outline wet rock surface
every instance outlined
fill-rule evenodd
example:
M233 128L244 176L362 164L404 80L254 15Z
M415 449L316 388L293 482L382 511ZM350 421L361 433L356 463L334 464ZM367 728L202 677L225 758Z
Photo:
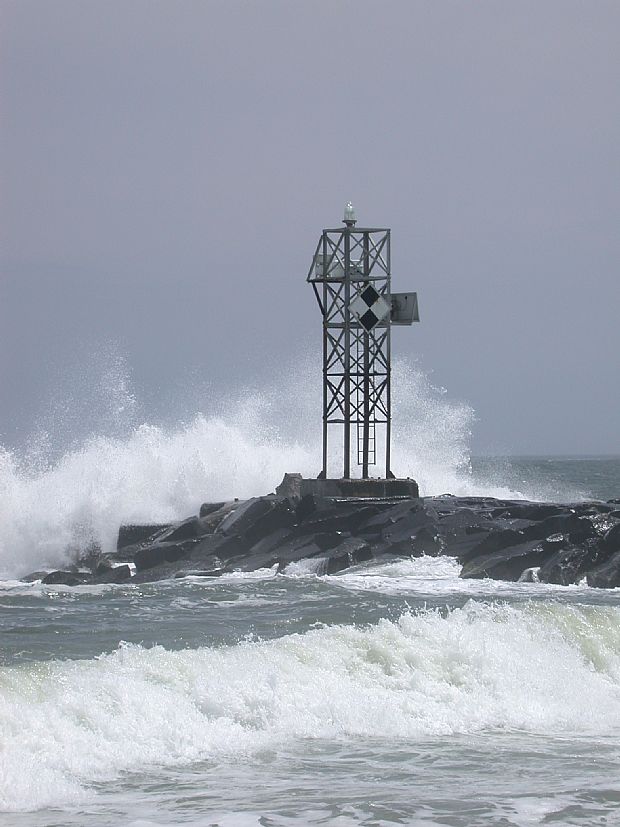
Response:
M402 497L382 498L321 496L313 493L300 497L279 494L236 501L202 504L199 514L174 524L121 526L116 552L90 559L90 572L76 566L44 575L42 583L71 585L152 581L185 576L219 577L222 573L277 567L278 572L308 559L310 569L319 573L336 573L361 562L391 556L449 555L462 563L461 577L531 582L536 581L566 585L583 582L596 587L611 588L620 586L620 512L616 501L561 504L450 496L422 498ZM38 572L23 579L34 579Z

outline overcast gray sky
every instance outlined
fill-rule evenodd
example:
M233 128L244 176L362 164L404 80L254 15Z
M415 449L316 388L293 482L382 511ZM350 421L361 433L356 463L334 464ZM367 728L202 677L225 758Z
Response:
M620 2L562 0L459 2L404 0L216 2L2 0L0 68L1 143L0 440L9 445L22 440L63 378L103 348L114 347L127 358L136 386L151 405L172 403L164 390L197 381L221 387L275 377L292 356L320 347L320 316L305 277L320 229L339 223L345 200L353 200L361 223L392 227L394 289L418 289L422 323L394 333L393 352L416 360L452 397L470 402L478 416L473 448L482 452L545 453L620 453L620 231Z

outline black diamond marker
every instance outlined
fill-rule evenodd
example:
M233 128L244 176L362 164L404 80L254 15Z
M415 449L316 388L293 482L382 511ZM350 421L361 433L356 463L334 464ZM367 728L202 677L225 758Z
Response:
M370 331L378 321L378 317L370 310L369 310L360 317L360 321L364 328L368 331Z
M360 295L367 305L370 307L374 304L379 297L379 295L375 289L369 284Z

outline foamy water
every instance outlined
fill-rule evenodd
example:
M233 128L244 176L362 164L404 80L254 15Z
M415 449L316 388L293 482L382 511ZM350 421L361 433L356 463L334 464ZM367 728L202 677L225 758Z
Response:
M317 474L319 445L318 376L304 367L279 378L277 386L209 398L171 426L155 424L143 413L121 361L113 357L83 398L56 400L22 450L0 449L0 810L6 827L217 826L381 825L404 824L470 826L612 823L620 795L620 590L460 580L458 563L448 558L418 558L367 564L328 577L317 560L300 561L281 574L271 570L139 585L56 587L10 579L32 570L69 561L90 541L112 549L121 522L177 520L197 511L200 502L269 493L287 471ZM521 464L508 486L492 462L477 476L471 472L470 445L474 416L468 405L451 400L417 368L400 364L395 375L394 471L419 480L422 493L574 498L596 483L600 496L617 496L620 465L569 464L544 477L545 463Z
M303 740L378 739L412 744L424 739L502 730L541 734L581 733L590 737L620 732L620 609L554 605L514 606L471 603L449 612L429 611L402 614L395 622L385 619L368 628L344 626L317 629L272 640L179 651L124 644L114 653L85 661L61 661L2 669L0 676L0 730L4 735L0 759L0 808L6 810L33 809L78 802L92 796L91 784L152 767L191 764L205 759L228 760L284 747L302 749Z

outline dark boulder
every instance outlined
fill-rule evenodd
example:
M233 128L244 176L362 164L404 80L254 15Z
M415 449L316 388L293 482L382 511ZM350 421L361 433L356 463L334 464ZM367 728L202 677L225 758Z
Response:
M342 544L349 540L351 536L349 532L337 531L332 531L328 532L318 532L312 535L312 542L318 547L321 552L332 550L338 547L342 546Z
M381 537L396 549L402 550L412 554L415 541L422 553L422 546L427 545L430 551L437 553L440 547L437 529L428 513L420 508L414 508L409 513L404 514L391 525L387 526L382 530Z
M63 585L72 586L81 585L92 581L92 575L87 573L58 570L49 573L42 579L42 583L46 585Z
M246 530L243 535L250 543L254 543L271 533L279 529L290 529L295 523L296 519L295 510L291 502L286 498L277 498L274 496L270 500L271 506L271 510L258 519L255 523Z
M467 507L447 512L445 510L439 511L433 509L433 513L429 508L425 508L425 512L433 522L437 522L441 526L441 530L445 533L467 529L484 527L489 522L490 516L486 511L476 512L471 507ZM510 527L509 523L506 527Z
M242 538L235 536L227 536L215 534L213 535L207 535L191 546L189 548L187 556L191 561L193 567L197 567L199 563L204 568L203 561L210 560L215 556L221 560L227 562L246 555L249 549L249 543Z
M616 551L607 561L597 568L587 573L587 582L589 586L601 588L615 588L620 587L620 551Z
M174 524L164 530L159 532L150 539L158 543L169 542L180 542L188 540L193 540L205 534L206 530L202 521L199 517L192 517Z
M308 535L303 537L294 537L270 549L261 551L249 551L242 559L234 560L229 564L232 569L240 571L251 571L263 568L270 568L277 564L279 568L283 568L293 562L323 554L324 550L315 541L315 535Z
M553 552L549 549L545 549L542 542L537 541L529 541L503 547L496 551L475 558L465 563L461 571L461 578L489 578L517 582L525 569L543 565Z
M443 551L443 545L439 534L434 526L430 525L418 529L411 540L411 548L410 553L414 556L418 557L423 555L430 556L439 556Z
M215 503L204 503L200 506L199 513L199 517L202 518L206 517L223 508L226 504L226 502L219 502Z
M196 567L199 561L212 558L216 555L219 559L228 561L246 554L249 546L238 537L226 537L219 535L208 535L201 539L181 542L162 542L140 549L135 555L133 561L138 572L155 568L164 564L174 563L191 559L192 567ZM156 572L153 579L158 579Z
M435 555L441 552L442 547L437 527L438 516L436 511L421 500L410 500L396 503L386 509L382 510L359 523L352 525L352 531L356 536L360 536L373 543L383 541L393 554L408 555L427 553Z
M27 583L35 582L39 580L43 580L49 573L46 569L42 571L36 571L22 577L19 579L23 582L29 582Z
M338 545L332 548L327 559L326 574L333 574L360 563L373 559L373 553L368 542L358 537L349 537Z
M406 525L421 525L425 524L431 519L423 508L422 501L416 500L409 500L395 503L386 508L371 507L366 518L356 521L355 529L366 536L383 535L387 532L395 530L397 526L401 528Z
M157 534L170 528L171 524L129 524L120 526L117 541L117 551L120 551L129 546L137 545L148 540Z
M102 570L95 574L93 578L93 582L99 584L116 584L124 582L131 579L132 575L131 567L127 564L123 564L110 567L106 570Z
M326 506L317 510L299 522L296 530L299 535L315 532L346 531L353 534L358 532L358 528L380 512L380 506L374 503L370 505L359 502L352 503L347 501L333 501L325 504Z
M271 495L266 497L251 499L241 504L223 520L217 530L227 536L240 536L252 544L278 529L292 526L296 518L295 511L290 501L286 498Z
M301 498L295 507L296 521L300 523L307 519L311 515L315 514L317 511L325 509L325 499L313 494L307 494Z
M191 549L196 543L192 540L183 542L164 541L139 549L134 556L133 561L138 571L155 567L165 562L174 562L188 556Z
M523 530L524 537L529 540L537 539L541 540L559 533L566 535L572 543L578 544L596 536L596 531L591 521L574 513L567 513L548 517Z
M600 550L596 541L588 541L582 546L569 545L567 540L565 546L555 552L540 568L538 575L541 582L557 584L565 586L578 583L583 577L586 571L595 566L600 556Z
M350 548L344 545L351 539L349 533L333 531L312 533L301 537L294 536L287 540L276 545L262 541L252 547L243 559L232 563L235 570L250 571L262 568L270 568L276 565L282 570L292 563L305 559L342 554ZM368 545L363 540L356 545Z
M453 556L457 556L460 562L464 564L479 558L486 558L513 547L521 545L524 541L523 534L511 529L500 530L492 530L487 533L478 535L472 535L470 548L462 550L458 555L454 555L454 550L447 546L446 553Z
M162 526L153 534L145 540L131 545L124 546L121 551L117 552L116 559L120 558L124 562L128 557L132 557L138 569L152 568L165 562L171 562L187 555L204 538L212 534L220 523L230 515L240 503L228 503L203 517L191 517L171 525Z
M605 553L610 554L620 551L620 522L619 522L608 529L601 540L600 543L602 549Z
M220 507L205 515L199 516L202 534L212 533L217 530L223 521L243 503L238 500L224 502Z
M459 528L449 528L446 530L440 523L437 527L437 534L441 549L441 553L454 557L460 562L464 562L476 553L475 551L491 532L490 527L478 526L467 526Z
M291 499L299 500L301 496L302 475L298 473L285 473L282 481L276 489L276 494Z
M375 500L370 500L366 498L346 499L335 497L322 497L315 494L307 494L296 504L296 521L300 525L319 523L332 518L343 520L352 519L356 521L356 525L360 525L375 515L389 510L403 500L390 498Z
M258 521L262 517L266 516L272 509L272 504L268 498L264 497L255 497L241 503L230 513L224 519L218 528L218 532L228 536L233 535L242 535Z
M477 512L470 503L461 508L457 499L443 497L431 504L425 500L424 508L425 514L431 519L425 535L433 540L438 553L443 553L455 557L461 561L467 558L468 553L478 546L488 535L492 529L488 507L483 507ZM510 525L506 523L502 526L506 529ZM429 552L433 553L432 547Z
M537 522L563 513L566 507L556 504L540 503L525 501L514 502L505 500L503 504L494 509L493 517L495 518L503 516L511 518L517 518Z
M279 528L265 536L250 548L248 554L258 556L271 553L276 549L281 547L294 536L293 528Z

